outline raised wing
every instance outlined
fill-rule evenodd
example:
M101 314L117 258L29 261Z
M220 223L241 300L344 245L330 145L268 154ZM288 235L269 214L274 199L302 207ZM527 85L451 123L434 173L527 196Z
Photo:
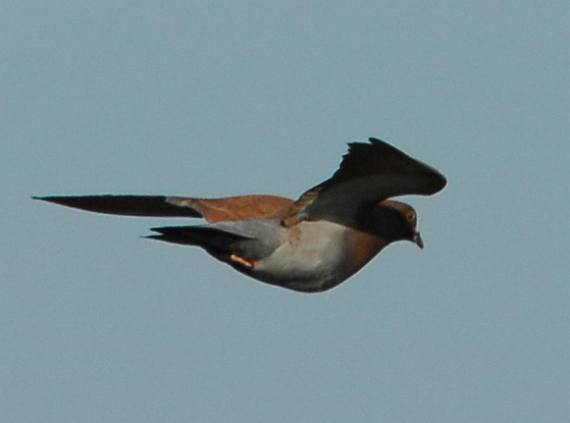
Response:
M83 196L58 196L36 197L32 198L87 211L108 214L143 217L187 217L204 218L210 223L256 219L268 217L284 218L293 203L291 199L281 197L261 195L255 195L214 199L204 199L183 197L132 195L87 195Z
M331 220L341 223L354 216L358 209L368 203L372 204L391 197L410 194L431 195L441 191L446 185L446 178L435 169L409 156L392 146L376 138L370 138L368 143L353 142L349 144L349 151L343 158L339 168L332 177L304 193L295 203L290 214L284 221L289 226L301 220Z

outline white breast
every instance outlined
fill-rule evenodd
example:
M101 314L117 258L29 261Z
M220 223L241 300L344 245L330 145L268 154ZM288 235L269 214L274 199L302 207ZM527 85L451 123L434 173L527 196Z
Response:
M310 222L304 221L290 228L282 228L285 242L280 246L269 256L259 261L250 275L265 282L304 291L311 291L318 290L325 285L333 286L341 282L355 272L345 264L350 257L350 252L346 250L346 236L347 228L335 223L324 221Z

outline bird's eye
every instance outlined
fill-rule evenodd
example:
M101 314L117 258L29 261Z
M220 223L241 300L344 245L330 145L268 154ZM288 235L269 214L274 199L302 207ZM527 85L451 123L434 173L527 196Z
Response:
M410 221L414 220L415 216L415 213L412 211L411 211L407 213L406 217L408 221Z

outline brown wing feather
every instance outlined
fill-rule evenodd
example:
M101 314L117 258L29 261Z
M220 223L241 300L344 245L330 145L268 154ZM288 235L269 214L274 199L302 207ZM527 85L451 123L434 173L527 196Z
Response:
M248 195L250 196L231 197L216 199L205 199L193 198L171 197L166 200L175 205L190 207L199 211L206 220L210 223L214 223L222 221L237 221L266 218L282 218L286 216L294 202L290 199L276 196L260 195Z

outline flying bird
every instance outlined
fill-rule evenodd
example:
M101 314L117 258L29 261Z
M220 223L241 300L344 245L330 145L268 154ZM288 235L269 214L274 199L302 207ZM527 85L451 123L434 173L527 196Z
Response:
M304 192L296 201L281 196L251 195L211 199L169 196L123 195L49 196L32 198L92 212L141 217L204 218L207 223L203 225L155 227L147 238L171 243L201 247L209 254L244 274L260 281L296 291L311 293L326 291L340 284L357 272L385 247L395 241L408 240L423 248L423 243L418 227L416 211L409 204L389 199L393 197L407 194L432 195L442 190L446 184L446 178L435 169L409 156L387 143L371 137L368 143L358 142L349 143L348 153L344 155L338 170L328 179Z

